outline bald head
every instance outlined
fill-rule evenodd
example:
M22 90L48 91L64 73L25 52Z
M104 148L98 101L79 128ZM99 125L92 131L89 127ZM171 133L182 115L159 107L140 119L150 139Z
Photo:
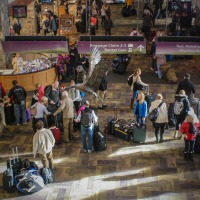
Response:
M68 97L68 92L67 91L63 91L62 94L63 99L64 98Z

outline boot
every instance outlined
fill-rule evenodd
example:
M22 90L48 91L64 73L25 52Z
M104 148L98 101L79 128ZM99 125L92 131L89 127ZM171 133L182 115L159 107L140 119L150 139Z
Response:
M132 99L131 98L130 109L133 109L134 105L134 100Z
M176 130L174 136L175 139L177 139L179 132L180 131Z

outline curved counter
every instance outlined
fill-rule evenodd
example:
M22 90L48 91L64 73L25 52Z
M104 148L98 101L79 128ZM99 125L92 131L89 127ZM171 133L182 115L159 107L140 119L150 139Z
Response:
M58 79L57 78L56 70L53 66L52 68L36 72L29 73L23 74L2 75L0 75L0 83L1 81L3 85L5 90L8 91L13 87L12 82L13 80L17 80L18 84L26 89L26 91L31 91L35 90L35 84L37 83L41 83L45 86L51 84Z

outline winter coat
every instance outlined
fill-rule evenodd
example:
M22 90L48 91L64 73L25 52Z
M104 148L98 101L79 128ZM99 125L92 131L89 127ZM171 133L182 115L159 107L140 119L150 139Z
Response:
M175 101L180 101L178 102L183 101L184 106L180 114L187 115L188 113L189 110L190 112L190 106L189 101L187 97L188 96L182 95L177 95L179 94L175 95Z
M134 110L134 114L139 116L143 118L146 118L147 114L147 103L144 99L143 103L139 104L139 103L138 99L135 104ZM138 110L139 112L140 113L136 113L137 111L137 107L139 106Z

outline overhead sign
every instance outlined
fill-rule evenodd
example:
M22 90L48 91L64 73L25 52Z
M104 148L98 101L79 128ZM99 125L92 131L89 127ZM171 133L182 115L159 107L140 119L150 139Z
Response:
M2 46L4 54L5 53L14 53L18 52L35 53L68 53L68 42L66 41L2 41Z
M156 54L160 54L183 55L200 55L200 43L198 42L156 42Z
M146 42L144 41L78 41L78 52L81 53L91 53L92 49L96 46L99 47L100 50L102 54L146 54Z

